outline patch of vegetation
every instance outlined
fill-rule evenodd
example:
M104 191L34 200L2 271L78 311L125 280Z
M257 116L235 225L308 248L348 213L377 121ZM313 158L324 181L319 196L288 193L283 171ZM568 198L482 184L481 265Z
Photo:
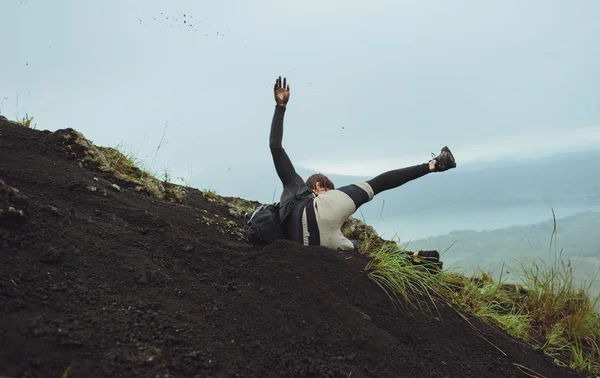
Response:
M177 184L173 184L163 181L163 185L165 189L165 194L164 199L172 202L183 203L189 198L189 193L187 188L181 185Z
M16 108L15 117L16 121L8 120L5 116L0 115L0 120L4 120L23 127L34 129L36 129L37 125L33 123L34 116L29 116L29 114L25 112L25 116L21 117L19 116L20 112L19 105L19 96L17 91L16 96ZM0 99L0 114L2 110L5 102L9 98L5 96Z
M163 171L163 181L158 179L144 167L143 162L135 157L133 153L124 151L123 148L97 147L80 133L72 129L61 130L67 152L76 158L81 167L88 167L102 172L109 178L113 178L137 184L136 191L144 192L156 198L175 202L182 203L188 198L191 189L181 184L175 184L168 182L170 178L167 170ZM226 219L215 214L210 214L204 210L198 220L204 224L216 227L222 234L233 236L241 240L245 240L242 225L238 222ZM243 213L252 209L250 202L239 199L228 201L211 189L206 189L200 192L208 201L229 207L229 213L237 218L242 218ZM183 178L177 178L183 183Z
M1 115L0 116L0 120L2 121L6 121L13 124L23 127L27 128L36 129L37 125L38 124L33 124L33 122L34 116L29 116L26 112L25 116L21 118L17 117L17 121L12 121Z
M210 189L203 189L202 192L203 196L209 200L211 202L216 202L220 201L220 198L214 190Z
M165 189L162 183L146 170L138 167L143 165L131 154L126 155L116 148L106 147L98 147L88 140L80 133L72 129L61 130L64 140L65 148L72 156L76 158L81 167L88 167L104 173L107 177L130 182L137 184L135 190L147 193L154 197L161 199L165 197Z
M175 185L172 187L172 191L175 197L178 202L182 202L185 200L186 196L186 192L182 185Z
M21 126L28 128L36 129L37 125L38 124L33 124L33 128L32 125L34 117L33 116L29 116L26 112L25 116L19 119L18 119L16 123Z
M232 198L227 201L227 205L229 206L229 213L236 218L239 219L243 218L245 214L249 214L253 212L259 204L256 202L249 201L238 198Z
M442 297L440 293L445 292L444 287L446 283L439 279L438 275L431 274L420 265L413 265L411 261L412 259L404 250L388 243L379 247L374 251L368 253L372 258L365 268L369 278L385 291L388 296L392 299L394 303L404 303L427 311L431 309L430 305L434 304Z
M553 263L549 264L541 260L528 267L522 266L523 276L523 284L528 293L523 302L523 310L530 314L536 325L537 336L543 337L542 349L556 360L577 370L593 373L600 373L600 315L595 311L599 297L591 298L589 294L590 286L574 284L574 275L572 261L563 261L562 250L560 255ZM564 357L571 356L570 360Z
M243 229L239 223L235 221L229 220L216 214L211 214L205 210L200 210L202 214L197 220L205 225L215 227L224 235L228 235L236 237L238 240L245 241L245 237Z
M554 259L550 264L541 260L528 266L521 265L521 283L508 285L501 277L496 282L489 273L482 272L470 278L458 272L444 271L437 274L429 274L418 266L414 266L399 245L384 244L366 252L373 259L365 268L369 277L388 294L395 303L406 303L428 311L440 303L446 303L456 310L467 321L465 314L471 314L487 323L502 329L515 338L529 343L532 347L541 349L559 365L566 366L585 374L598 374L600 370L600 316L595 309L599 298L590 296L589 289L594 277L588 285L575 284L572 262L563 260L562 253L554 254Z
M182 177L177 177L177 181L180 183L175 183L171 182L171 177L167 169L163 169L162 177L162 181L166 192L165 199L173 202L184 203L189 197L190 191L190 183Z

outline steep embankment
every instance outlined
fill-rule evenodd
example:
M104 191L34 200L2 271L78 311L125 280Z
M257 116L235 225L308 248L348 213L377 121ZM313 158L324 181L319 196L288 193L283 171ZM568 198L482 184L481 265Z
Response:
M546 356L473 319L476 330L445 304L435 316L395 308L386 295L365 275L366 257L315 247L306 248L283 240L263 248L250 246L239 238L239 220L232 209L194 189L186 189L184 203L177 200L182 191L154 182L127 183L127 178L137 177L135 172L113 171L97 157L92 147L72 143L77 134L68 129L53 133L28 129L0 119L0 290L0 376L58 377L71 365L70 377L168 376L173 377L232 376L263 377L276 376L345 377L523 377L525 368L547 377L577 376L555 366Z

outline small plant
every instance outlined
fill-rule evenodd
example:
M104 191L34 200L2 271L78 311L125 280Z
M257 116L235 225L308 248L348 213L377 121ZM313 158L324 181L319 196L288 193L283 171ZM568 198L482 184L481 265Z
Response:
M256 206L248 201L237 198L233 198L228 202L229 210L229 214L239 219L245 217L243 216L247 214L251 214L255 210Z
M147 177L152 177L155 175L150 172L147 166L142 159L138 158L131 148L127 148L124 143L120 142L114 149L120 154L116 154L117 158L117 164L122 165L138 169L141 173L142 178Z
M171 189L174 195L176 200L181 203L184 202L187 197L187 194L183 186L175 184Z
M210 189L203 189L202 192L203 196L209 200L210 202L214 202L218 201L218 197L219 197L215 191L209 188Z
M19 105L19 95L17 91L16 93L16 110L15 115L16 123L24 127L29 128L36 129L36 123L35 125L34 123L32 128L33 117L31 117L26 113L24 117L19 116L20 112ZM4 98L0 104L0 106L1 106L4 100L8 99L9 98L5 97Z
M162 177L163 183L170 183L171 177L168 169L165 167L162 172Z
M18 124L24 127L29 128L36 129L37 124L33 124L33 128L32 125L32 123L34 118L32 115L31 117L26 113L24 117L18 120L17 121Z

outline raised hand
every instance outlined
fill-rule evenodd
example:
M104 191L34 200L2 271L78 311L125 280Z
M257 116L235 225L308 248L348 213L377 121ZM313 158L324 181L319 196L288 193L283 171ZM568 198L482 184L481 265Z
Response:
M275 100L277 104L285 107L289 99L290 93L290 87L288 83L286 87L286 77L283 78L283 85L282 83L281 76L275 81L274 90L274 94Z

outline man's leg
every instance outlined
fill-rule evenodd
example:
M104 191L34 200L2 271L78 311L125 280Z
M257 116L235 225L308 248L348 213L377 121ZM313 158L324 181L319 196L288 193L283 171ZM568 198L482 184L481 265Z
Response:
M379 175L371 180L357 184L353 184L341 187L337 189L351 198L354 204L354 208L346 206L341 210L345 210L344 216L348 217L352 215L359 207L368 202L377 194L383 191L397 187L405 183L425 175L430 172L433 167L430 167L430 162L425 164L389 171Z
M372 188L375 195L387 190L394 189L411 181L426 175L433 171L432 162L389 171L381 174L367 181L367 182Z
M384 191L398 187L408 182L426 175L431 172L441 172L456 167L456 162L450 150L446 147L444 147L439 155L427 163L425 163L409 167L389 171L381 174L366 182L371 186L375 195Z
M386 172L370 180L356 184L347 185L327 192L317 197L317 202L319 214L319 229L325 232L332 230L338 231L344 222L361 206L365 203L370 201L377 193L397 187L431 172L441 171L455 167L456 163L448 148L444 147L441 153L431 161L427 163ZM350 243L356 248L355 242Z

